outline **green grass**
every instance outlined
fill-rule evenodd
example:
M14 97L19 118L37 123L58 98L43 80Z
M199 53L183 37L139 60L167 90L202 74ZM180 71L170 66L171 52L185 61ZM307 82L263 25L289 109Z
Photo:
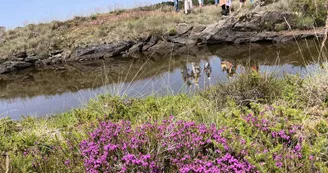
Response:
M230 83L217 85L208 90L192 95L186 95L182 94L170 96L157 97L153 96L141 99L120 97L107 95L99 96L98 100L92 100L85 108L73 110L69 112L44 118L38 118L26 117L19 121L15 121L5 118L0 120L0 154L4 156L0 158L0 171L5 173L8 163L10 172L84 172L83 161L78 149L80 141L86 138L89 132L96 128L99 121L107 120L117 122L124 119L131 121L133 126L148 122L158 122L173 116L178 120L194 121L197 123L214 124L219 127L225 127L231 131L225 135L239 135L248 142L242 147L250 152L248 160L263 172L279 172L285 170L275 167L271 157L274 152L283 150L282 145L271 143L270 135L255 131L256 128L246 123L243 117L250 114L276 123L274 130L279 131L295 125L302 127L297 131L297 136L302 136L304 143L302 152L303 157L296 162L305 166L301 168L294 167L294 161L287 161L288 169L292 170L297 169L301 172L309 172L316 170L327 172L328 153L326 149L328 145L327 98L326 86L325 82L328 78L325 68L311 73L307 77L289 76L279 79L269 74L259 74L252 72L241 75ZM255 144L266 144L269 149L267 154L259 154ZM310 156L315 158L314 162L308 160ZM70 165L65 165L65 160L70 160ZM248 104L243 104L246 99ZM261 165L265 161L265 166Z

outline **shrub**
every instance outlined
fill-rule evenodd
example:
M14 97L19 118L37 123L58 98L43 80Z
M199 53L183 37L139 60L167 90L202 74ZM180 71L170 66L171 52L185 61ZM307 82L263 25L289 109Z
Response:
M216 172L256 172L255 167L248 163L244 154L233 152L229 146L227 139L222 136L223 130L219 130L214 126L208 127L202 124L197 125L193 122L187 122L183 121L175 122L171 119L164 121L160 124L155 123L153 124L146 123L133 129L128 121L122 121L116 124L109 122L104 122L100 123L99 128L92 132L87 140L82 141L80 145L81 151L84 158L84 163L87 172L104 172L110 170L114 172L136 172L140 171L145 172Z
M296 22L296 27L299 29L312 29L314 27L315 23L315 19L313 17L307 16L303 17L305 16L300 16L302 17L297 17Z
M254 72L247 72L242 74L236 78L232 79L232 81L226 84L218 84L217 86L213 87L208 91L202 94L204 97L214 101L218 107L224 106L227 102L228 98L232 100L237 104L243 106L249 106L250 102L268 103L272 102L278 95L279 97L282 87L278 79L276 79L273 75L269 74L267 75Z
M292 2L292 4L293 10L301 12L303 16L309 17L313 19L318 26L322 26L325 24L326 12L326 1L324 0L314 0L316 1L310 0L300 0Z
M92 14L91 17L92 20L96 20L97 18L97 14Z

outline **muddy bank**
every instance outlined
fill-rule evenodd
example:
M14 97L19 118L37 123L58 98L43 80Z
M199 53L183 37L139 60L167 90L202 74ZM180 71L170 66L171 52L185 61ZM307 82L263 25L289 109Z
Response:
M299 39L318 37L322 36L321 30L315 32L311 31L287 30L294 27L294 14L287 12L268 11L266 12L250 12L224 18L217 23L207 26L193 26L181 23L177 25L175 30L167 35L157 36L150 36L136 42L130 41L125 41L118 43L106 43L75 48L71 50L57 50L51 51L46 55L32 54L28 54L24 51L16 53L11 56L4 59L0 59L0 74L3 74L30 67L35 67L42 68L55 65L76 62L84 62L94 60L109 59L115 57L136 58L149 57L156 59L184 54L196 54L198 50L207 45L232 43L236 44L265 42L274 43L284 43Z

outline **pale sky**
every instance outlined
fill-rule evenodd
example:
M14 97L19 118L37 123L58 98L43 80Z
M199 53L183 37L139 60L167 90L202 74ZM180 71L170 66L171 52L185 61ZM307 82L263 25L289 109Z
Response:
M93 13L106 12L114 10L112 9L130 8L138 6L143 6L158 3L163 0L1 0L0 11L0 26L4 26L10 29L27 24L33 23L48 22L54 20L63 20L71 18L75 16L82 16L89 15Z

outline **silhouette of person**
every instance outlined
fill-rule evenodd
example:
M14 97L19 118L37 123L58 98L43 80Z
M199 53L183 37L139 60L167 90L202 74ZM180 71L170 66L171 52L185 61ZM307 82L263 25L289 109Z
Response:
M192 66L192 70L191 77L192 75L192 80L196 87L197 86L198 88L199 84L199 80L201 75L201 68L199 64L198 63L194 63L193 61Z
M226 71L228 75L229 78L233 77L236 72L237 68L237 64L236 66L232 64L232 63L226 60L225 61L221 61L221 65L222 71Z
M192 85L190 81L191 75L189 73L189 68L188 70L187 65L184 65L181 70L182 77L184 81L184 83L185 83L189 86L187 87L191 87L191 85Z
M210 63L206 63L204 66L204 71L207 76L207 77L210 81L212 70Z

